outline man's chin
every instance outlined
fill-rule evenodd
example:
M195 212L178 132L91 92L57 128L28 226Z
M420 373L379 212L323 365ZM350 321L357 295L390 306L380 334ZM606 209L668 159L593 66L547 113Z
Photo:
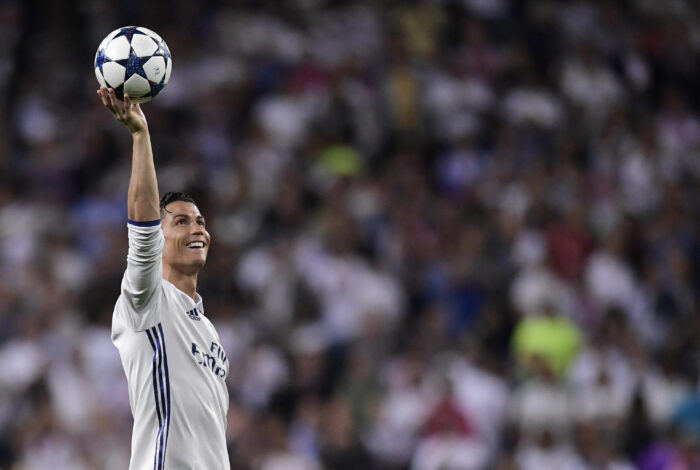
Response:
M176 266L179 271L185 274L197 274L204 266L206 261L206 257L202 258L191 258L187 260L184 260Z

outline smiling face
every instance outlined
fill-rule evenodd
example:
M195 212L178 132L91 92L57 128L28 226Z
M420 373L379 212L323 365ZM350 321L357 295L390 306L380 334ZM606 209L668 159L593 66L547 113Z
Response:
M185 275L197 274L205 264L211 238L205 227L205 221L196 205L185 201L175 201L165 206L162 224L165 241L163 252L163 263L170 266L177 271Z

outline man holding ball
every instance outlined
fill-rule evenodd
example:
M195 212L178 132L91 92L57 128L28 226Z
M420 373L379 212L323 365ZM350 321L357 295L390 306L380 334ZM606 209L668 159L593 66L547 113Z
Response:
M119 351L128 383L130 404L134 420L129 470L164 469L221 470L230 468L225 436L228 393L225 381L228 374L229 365L215 328L205 316L201 297L196 291L198 273L205 264L210 242L204 218L192 199L184 193L167 193L160 199L147 122L143 111L125 93L123 105L119 103L114 91L103 86L97 92L103 104L131 133L133 140L132 167L127 199L129 245L126 270L121 285L121 293L114 308L111 339Z

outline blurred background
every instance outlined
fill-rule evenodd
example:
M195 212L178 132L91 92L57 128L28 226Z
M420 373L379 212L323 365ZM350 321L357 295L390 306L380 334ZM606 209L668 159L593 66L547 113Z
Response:
M104 36L117 27L141 24L165 38L175 59L171 82L154 102L143 106L150 125L161 191L190 191L207 220L214 241L198 287L231 362L228 440L232 470L563 470L700 469L700 184L700 4L681 0L560 1L456 0L132 1L78 0L74 2L0 1L0 311L0 467L4 470L119 470L127 468L132 422L124 373L109 334L111 318L126 260L126 200L131 148L129 133L100 105L93 69L94 51Z

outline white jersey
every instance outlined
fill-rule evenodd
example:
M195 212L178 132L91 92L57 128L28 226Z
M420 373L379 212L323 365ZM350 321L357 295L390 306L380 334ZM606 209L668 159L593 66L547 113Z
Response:
M217 470L230 468L225 436L228 393L225 382L229 365L215 328L205 316L200 295L194 300L162 277L162 253L164 238L159 221L147 222L128 222L129 248L126 268L112 320L112 340L119 352L128 383L130 404L134 420L131 448L130 470L170 469L175 470Z

